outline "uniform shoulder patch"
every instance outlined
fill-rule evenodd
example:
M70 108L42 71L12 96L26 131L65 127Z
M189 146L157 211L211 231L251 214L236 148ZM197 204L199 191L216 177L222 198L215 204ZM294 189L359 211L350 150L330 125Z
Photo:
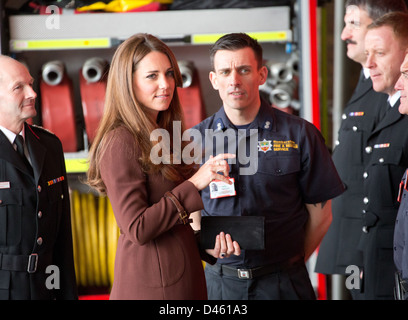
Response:
M38 125L32 124L33 125L29 125L32 127L48 133L55 136L55 134L49 130L43 127Z

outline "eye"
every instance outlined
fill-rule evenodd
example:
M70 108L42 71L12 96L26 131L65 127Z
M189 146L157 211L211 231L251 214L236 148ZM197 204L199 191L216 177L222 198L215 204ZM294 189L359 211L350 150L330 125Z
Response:
M157 74L153 73L151 74L149 74L145 77L148 79L149 79L153 80L157 78Z
M354 28L359 28L361 25L361 23L357 21L353 21L352 24Z
M167 77L171 77L174 78L174 71L172 70L170 70L166 73Z

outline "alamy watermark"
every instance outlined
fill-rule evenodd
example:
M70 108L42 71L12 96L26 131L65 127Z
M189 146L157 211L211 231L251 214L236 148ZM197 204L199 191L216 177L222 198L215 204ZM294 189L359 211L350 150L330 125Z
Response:
M205 129L204 137L199 130L191 128L181 133L181 121L173 121L173 149L171 153L170 149L171 137L168 131L164 129L157 129L153 130L150 136L150 141L158 143L152 149L150 153L150 158L153 164L181 164L182 162L186 164L203 164L209 159L211 155L216 155L224 153L236 154L236 158L226 160L230 164L236 164L238 160L240 166L239 175L252 175L256 173L258 168L258 129L249 129L249 144L247 143L248 135L246 129L239 129L238 132L233 129L221 130ZM190 141L182 150L182 141Z
M350 265L346 268L345 273L347 274L351 274L346 278L345 285L348 290L356 289L359 290L361 287L362 273L359 267L355 265Z
M60 271L58 266L54 265L48 265L45 271L46 274L50 274L46 279L45 285L47 289L51 290L56 289L60 289Z
M360 9L358 6L354 5L349 5L346 9L346 14L348 15L347 19L346 24L349 25L355 29L359 29L361 26L361 14Z
M46 7L45 12L48 15L45 21L46 28L50 30L56 29L54 30L59 30L61 26L60 25L60 13L59 15L60 10L58 6L54 5L50 5Z

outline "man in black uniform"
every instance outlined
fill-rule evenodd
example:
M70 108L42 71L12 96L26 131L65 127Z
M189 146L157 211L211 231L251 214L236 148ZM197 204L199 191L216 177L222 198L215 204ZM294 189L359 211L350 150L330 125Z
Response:
M382 118L386 111L388 95L373 90L368 68L363 68L356 88L344 111L338 138L333 154L333 160L346 189L344 193L332 201L333 221L320 246L315 271L319 273L334 275L345 275L347 267L351 265L362 267L362 254L358 247L362 230L362 213L364 209L364 204L361 199L364 192L363 182L365 169L370 159L363 150L368 146L367 141L371 133ZM364 66L366 59L364 41L368 25L378 18L389 12L396 11L406 11L406 4L401 0L386 1L378 0L348 0L346 3L345 26L341 35L342 40L347 42L347 57ZM362 299L360 288L349 288L353 299Z
M394 88L400 76L400 68L408 48L408 13L394 12L386 15L378 19L369 26L365 41L367 58L366 67L369 68L374 90L388 94L388 111L372 132L368 138L365 154L369 159L364 174L364 193L361 200L364 204L363 215L363 230L359 246L363 253L363 275L364 299L394 299L394 275L395 267L393 261L393 237L396 217L399 205L397 201L400 181L408 165L408 117L401 115L398 109L400 102L400 93Z
M28 71L22 64L7 56L0 56L0 299L21 300L54 299L77 299L76 281L74 269L69 197L65 165L61 142L55 135L35 126L28 125L25 121L36 115L35 104L36 93L32 89L33 80Z
M240 256L226 254L226 258L220 258L214 266L207 265L205 269L209 299L316 299L305 263L320 242L331 222L331 209L330 200L343 192L343 187L322 137L317 128L305 120L273 108L260 98L259 87L266 81L267 69L262 64L262 47L247 34L226 34L216 42L210 53L213 67L209 77L214 89L218 90L224 104L219 111L195 127L202 133L206 155L215 155L219 152L237 152L236 162L230 164L230 178L234 180L235 195L216 197L208 187L201 192L204 205L202 216L256 216L265 218L264 233L265 250L242 250ZM233 150L224 136L228 132L237 142ZM214 138L216 142L211 148L208 144ZM244 231L249 233L253 230L249 227Z
M408 168L402 179L400 184L398 200L400 204L396 220L394 234L394 261L396 268L395 282L396 286L395 291L395 298L398 300L408 300L408 175ZM408 53L401 67L401 75L395 87L396 90L399 90L401 95L400 100L399 112L402 114L408 115Z

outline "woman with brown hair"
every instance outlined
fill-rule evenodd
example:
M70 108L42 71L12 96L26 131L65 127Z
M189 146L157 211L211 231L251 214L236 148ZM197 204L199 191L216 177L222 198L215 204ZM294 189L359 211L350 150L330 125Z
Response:
M121 233L118 243L111 299L207 299L206 284L199 251L194 233L189 224L189 214L203 208L199 191L208 186L211 181L215 179L229 183L228 176L229 167L226 160L234 155L223 154L209 160L197 171L192 165L176 164L153 163L149 154L156 143L150 137L153 130L163 129L173 135L173 121L182 121L182 113L176 87L182 84L181 75L175 57L166 44L149 34L136 34L121 44L113 56L108 78L104 114L90 150L90 167L88 173L88 184L109 197ZM221 234L217 236L215 249L208 252L217 258L223 253L240 255L240 246L227 235ZM171 139L169 150L173 160L173 139Z

